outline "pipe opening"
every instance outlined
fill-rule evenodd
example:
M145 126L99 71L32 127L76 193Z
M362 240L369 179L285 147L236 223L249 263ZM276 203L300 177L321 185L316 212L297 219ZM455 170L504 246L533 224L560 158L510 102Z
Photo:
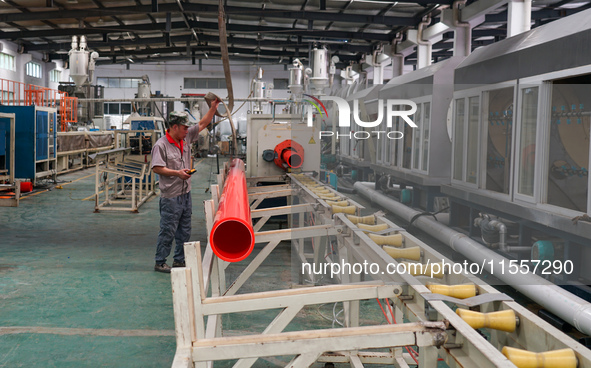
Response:
M248 257L254 248L254 235L246 224L239 221L230 219L220 223L212 229L211 240L212 249L217 256L222 259L229 262L238 262Z
M298 168L302 165L302 161L301 156L296 153L295 153L292 151L291 151L288 153L287 154L289 157L287 161L288 165L292 168Z

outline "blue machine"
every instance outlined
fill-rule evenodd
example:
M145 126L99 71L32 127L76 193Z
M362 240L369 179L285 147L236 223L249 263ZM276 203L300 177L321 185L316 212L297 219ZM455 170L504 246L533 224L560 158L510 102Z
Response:
M12 149L14 145L14 122L10 118L2 116L0 119L0 184L11 180L9 179L14 179L14 164L12 154Z
M11 134L10 119L0 119L0 170L6 170L7 173L10 169L8 164L10 161L10 132Z
M57 110L54 108L31 106L0 106L0 113L15 113L15 177L21 179L29 179L35 186L37 179L55 176L57 164L57 115Z

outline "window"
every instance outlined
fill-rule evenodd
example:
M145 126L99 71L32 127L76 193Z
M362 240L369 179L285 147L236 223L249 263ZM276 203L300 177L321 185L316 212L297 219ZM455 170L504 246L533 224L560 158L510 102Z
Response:
M547 172L547 203L553 205L582 212L588 212L589 151L590 147L589 138L591 131L591 116L588 111L591 104L591 75L582 76L553 81L551 88L551 105L546 107L550 115L549 140L547 148L544 153L548 161ZM523 156L529 151L527 146L520 147Z
M414 121L418 126L418 128L413 129L414 142L413 143L413 162L412 169L419 169L420 158L421 146L421 133L423 125L421 120L422 116L421 112L422 108L422 104L417 104L417 110L414 116Z
M470 97L468 100L468 121L467 130L468 128L467 137L467 147L466 164L465 181L473 184L477 184L478 151L479 143L479 117L480 113L479 106L479 97Z
M120 104L118 103L109 103L107 104L108 110L108 114L111 114L116 115L120 114Z
M12 55L7 54L3 53L0 53L0 68L8 70L15 71L15 57Z
M132 110L131 103L104 103L104 114L109 115L127 115L131 114Z
M430 121L430 109L431 107L429 102L423 104L424 108L424 113L422 129L423 131L423 150L422 165L421 169L427 172L428 168L429 147Z
M488 95L487 128L488 126L487 143L486 170L486 189L501 193L509 194L510 180L509 172L511 160L513 139L512 135L513 113L513 103L514 87L509 87L490 91L484 96Z
M537 114L538 106L538 87L533 88L526 88L522 90L521 117L520 140L520 158L518 162L519 168L519 181L518 192L525 195L534 196L535 162Z
M273 81L274 90L275 89L282 90L286 90L288 89L289 79L278 78L274 78Z
M224 78L184 78L184 88L187 89L226 89L226 82Z
M430 126L430 112L431 105L428 101L424 103L417 103L417 111L412 119L418 127L413 129L410 133L413 137L412 142L412 168L416 170L427 171L428 169L429 144Z
M30 62L25 65L26 73L26 75L29 76L40 79L42 75L41 65L35 62Z
M141 78L131 78L109 77L98 77L97 80L97 84L105 87L106 88L137 88L139 83L141 83Z
M13 104L15 103L14 98L14 94L13 92L5 91L0 91L1 95L1 103L5 105Z
M120 109L122 115L129 115L133 112L132 111L131 103L121 103Z
M50 82L52 82L59 83L61 79L61 71L56 69L50 71Z
M414 129L408 124L406 124L399 120L399 121L404 127L402 146L402 167L409 169L411 168L412 144L413 131ZM414 115L409 115L409 117L412 121L416 121ZM398 108L400 109L400 105Z
M458 180L463 180L462 170L464 162L463 144L464 142L464 131L465 103L464 98L455 100L454 128L453 151L453 179Z

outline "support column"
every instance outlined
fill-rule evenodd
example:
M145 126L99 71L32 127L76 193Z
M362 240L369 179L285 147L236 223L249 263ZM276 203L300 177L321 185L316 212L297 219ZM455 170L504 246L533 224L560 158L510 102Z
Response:
M466 27L456 27L454 30L454 40L453 57L464 57L468 56L471 52L471 40L472 28L468 23Z
M420 30L407 30L407 40L415 44L416 44L417 56L417 69L421 69L432 64L432 45L442 39L441 35L425 40L423 37L423 32Z
M392 68L393 72L392 73L392 78L394 78L398 76L403 75L404 71L404 60L405 58L403 54L394 54L392 58Z
M507 29L507 38L511 37L516 35L531 30L531 0L515 0L509 2L508 6Z
M383 84L384 76L384 64L381 63L379 64L374 65L373 72L373 85L378 85Z
M428 66L432 64L432 47L431 43L427 42L426 44L418 44L417 47L417 69L420 69L424 67Z

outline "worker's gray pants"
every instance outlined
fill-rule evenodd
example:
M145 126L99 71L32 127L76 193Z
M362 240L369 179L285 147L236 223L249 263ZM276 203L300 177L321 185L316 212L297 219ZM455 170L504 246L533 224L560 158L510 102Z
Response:
M161 218L155 260L156 264L161 264L165 262L171 251L173 241L176 240L176 246L173 260L179 262L183 262L185 258L184 253L184 243L190 240L191 228L192 201L190 192L173 198L160 198L160 212Z

